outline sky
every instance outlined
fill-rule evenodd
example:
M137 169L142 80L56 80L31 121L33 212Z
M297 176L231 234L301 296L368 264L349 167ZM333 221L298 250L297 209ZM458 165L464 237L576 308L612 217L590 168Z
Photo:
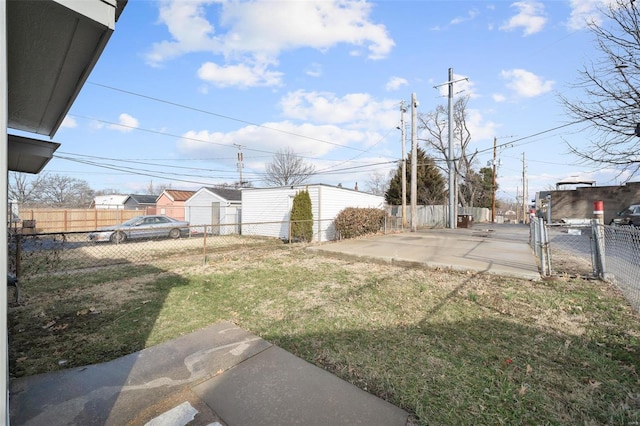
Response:
M476 169L492 164L494 137L497 144L497 199L510 201L522 196L524 174L528 200L571 175L594 180L600 185L616 185L629 179L615 170L583 164L569 152L568 144L587 146L592 135L586 124L574 124L561 105L559 95L579 99L582 94L573 87L580 69L599 58L593 36L586 28L586 21L603 19L597 11L605 0L437 1L264 0L242 1L206 0L130 1L127 5L108 44L53 140L62 144L44 171L86 180L93 190L114 189L124 194L145 192L151 185L169 185L174 189L192 189L239 181L238 152L242 150L242 180L262 188L265 166L277 151L289 148L317 169L308 182L366 189L374 174L387 175L402 157L400 102L408 106L414 93L418 101L417 114L425 114L447 103L448 68L454 69L454 96L469 96L467 122L472 138L467 150L478 151ZM411 110L405 114L407 153L411 147Z

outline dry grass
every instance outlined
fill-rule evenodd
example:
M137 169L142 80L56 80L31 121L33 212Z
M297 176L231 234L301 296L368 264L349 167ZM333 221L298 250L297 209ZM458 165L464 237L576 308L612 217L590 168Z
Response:
M305 252L302 247L254 248L250 250L236 248L214 254L204 266L199 257L181 259L180 266L168 261L103 269L91 274L69 274L24 282L24 304L10 308L10 366L12 377L105 361L190 332L220 320L228 320L413 413L418 424L628 424L640 420L639 347L640 326L639 319L613 286L599 281L562 277L552 281L531 281L441 270L417 269L328 258Z

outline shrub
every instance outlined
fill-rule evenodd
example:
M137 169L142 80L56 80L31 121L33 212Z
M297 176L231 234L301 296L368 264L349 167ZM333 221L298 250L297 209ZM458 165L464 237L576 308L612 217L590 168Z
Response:
M292 240L298 239L306 242L311 241L313 234L313 217L311 199L308 190L304 190L297 193L293 200L292 208L290 216L291 224L291 236Z
M350 207L344 209L338 214L334 220L334 224L340 238L352 238L360 236L379 232L384 224L386 213L384 210L373 208L356 208Z

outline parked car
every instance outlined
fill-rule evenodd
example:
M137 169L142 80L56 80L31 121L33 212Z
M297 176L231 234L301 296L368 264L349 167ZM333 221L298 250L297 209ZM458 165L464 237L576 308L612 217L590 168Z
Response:
M147 215L135 217L118 225L100 228L88 235L88 239L95 242L106 241L121 243L129 239L152 238L164 237L173 238L178 238L189 234L189 222L185 221L180 221L164 215Z
M625 225L629 226L640 227L640 204L634 204L621 211L617 213L617 217L613 218L610 223L610 225Z

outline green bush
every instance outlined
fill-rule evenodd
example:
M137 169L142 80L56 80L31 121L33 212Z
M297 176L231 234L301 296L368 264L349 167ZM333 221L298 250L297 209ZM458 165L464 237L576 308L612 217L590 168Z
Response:
M298 192L294 198L290 217L291 223L291 236L292 240L312 241L313 233L313 217L311 199L308 190L304 190Z
M383 226L386 215L384 210L373 208L356 208L350 207L344 209L338 214L334 220L334 224L340 238L352 238L360 236L379 232Z

